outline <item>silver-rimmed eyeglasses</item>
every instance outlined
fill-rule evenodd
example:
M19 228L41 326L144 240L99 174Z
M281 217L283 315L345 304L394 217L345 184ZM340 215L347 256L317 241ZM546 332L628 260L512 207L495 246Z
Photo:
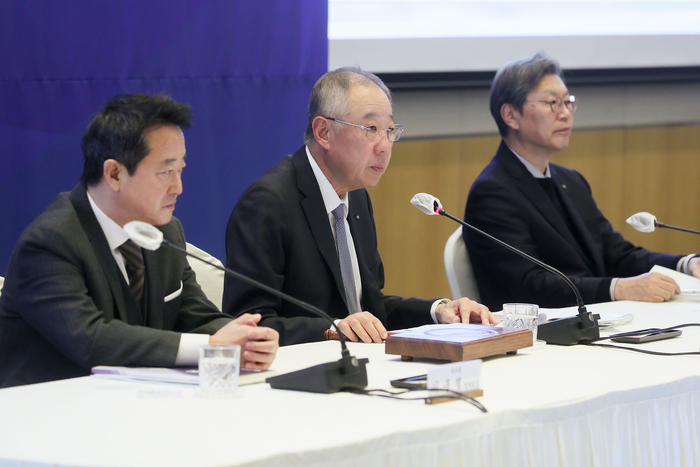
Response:
M564 104L567 108L572 114L576 111L577 105L577 100L574 95L570 95L567 99L563 99L559 97L553 98L549 100L539 100L534 102L539 102L549 104L553 113L557 114L562 111ZM533 102L531 101L525 101L528 102Z
M381 134L386 133L388 140L392 143L399 140L403 131L403 126L399 124L395 124L387 128L380 130L374 125L368 127L343 121L332 117L322 117L330 120L339 123L351 126L365 130L367 138L371 141L377 140L377 136Z

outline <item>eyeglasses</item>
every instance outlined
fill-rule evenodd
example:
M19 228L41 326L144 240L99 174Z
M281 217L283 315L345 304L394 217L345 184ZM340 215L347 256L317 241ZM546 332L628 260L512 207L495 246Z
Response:
M377 140L377 136L386 132L388 139L392 143L399 140L403 131L403 126L399 124L395 124L390 127L380 130L374 125L367 127L360 125L354 124L329 117L322 117L330 120L339 123L359 128L366 131L366 137L371 141Z
M564 104L571 113L573 113L576 111L577 105L577 99L572 94L565 100L559 97L549 100L545 100L533 101L538 102L545 103L550 105L552 111L556 114L560 113L562 111ZM534 102L532 101L525 101L528 102Z

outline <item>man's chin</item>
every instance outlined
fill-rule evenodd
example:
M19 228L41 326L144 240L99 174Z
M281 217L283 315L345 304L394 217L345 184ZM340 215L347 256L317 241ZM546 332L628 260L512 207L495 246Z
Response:
M373 176L367 178L363 184L363 187L375 187L379 182L383 174L383 172L381 173L377 173L373 174Z
M146 221L148 222L155 226L162 226L167 224L171 221L173 216L171 211L166 214L168 215L161 215L156 218L155 218L150 221Z
M555 145L557 151L561 151L569 147L569 140L568 136L567 138L557 141Z

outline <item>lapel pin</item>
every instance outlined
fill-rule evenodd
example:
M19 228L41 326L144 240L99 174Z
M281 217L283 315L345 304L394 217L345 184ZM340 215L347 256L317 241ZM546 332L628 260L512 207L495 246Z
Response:
M562 188L565 189L567 188L565 184L562 184Z

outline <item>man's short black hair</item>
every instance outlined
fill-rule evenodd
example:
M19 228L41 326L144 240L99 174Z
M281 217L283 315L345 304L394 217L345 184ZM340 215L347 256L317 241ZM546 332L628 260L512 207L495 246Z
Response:
M543 52L539 52L531 58L516 60L509 62L499 69L495 76L491 87L489 103L491 113L498 126L499 132L502 137L506 136L509 128L501 117L501 109L504 104L511 104L515 110L522 113L523 107L528 94L535 88L544 76L554 74L563 80L562 71L558 62L550 58Z
M82 140L82 148L84 159L84 169L81 178L88 186L98 184L103 175L104 162L108 159L113 159L125 166L129 174L133 175L139 163L150 151L145 139L145 131L165 125L174 125L184 129L191 127L192 113L191 107L177 102L165 95L121 94L109 100L88 126Z

